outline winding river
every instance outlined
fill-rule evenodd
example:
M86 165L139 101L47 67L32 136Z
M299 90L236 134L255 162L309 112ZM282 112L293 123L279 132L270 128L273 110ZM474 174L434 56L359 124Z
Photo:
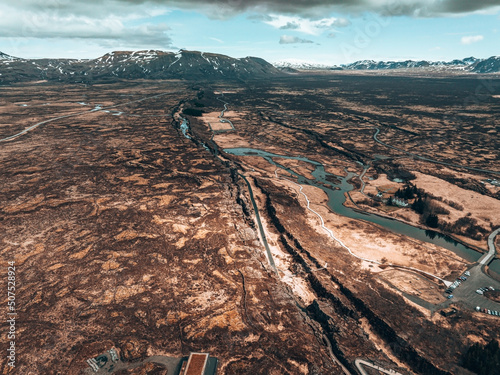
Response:
M362 212L352 209L343 205L346 199L345 194L353 190L353 186L347 181L356 174L349 173L345 176L338 176L326 172L323 165L316 161L300 156L288 156L275 154L256 149L246 148L231 148L229 149L223 149L226 153L239 156L260 156L270 163L290 173L297 178L298 183L315 186L323 190L329 196L328 205L333 212L349 218L363 220L377 224L393 232L443 247L452 251L462 258L470 262L474 262L478 260L482 254L462 244L447 236L437 232L418 228L399 221L388 218ZM278 163L274 158L291 159L307 162L313 165L315 169L312 173L313 179L309 179Z

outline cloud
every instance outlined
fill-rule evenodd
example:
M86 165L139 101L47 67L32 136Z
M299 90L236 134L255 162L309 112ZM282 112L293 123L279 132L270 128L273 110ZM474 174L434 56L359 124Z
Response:
M476 35L474 36L465 36L461 38L461 43L465 45L467 45L475 43L483 40L485 36L481 35Z
M351 23L348 19L344 18L337 18L331 25L331 26L340 27L346 27L350 25Z
M334 13L356 13L373 12L384 15L429 17L470 13L481 11L489 11L500 7L498 0L409 0L402 1L390 0L261 0L149 0L159 3L181 8L196 9L203 9L215 18L222 18L245 12L254 12L260 14L272 13L277 14L295 15L313 19L322 17L326 14ZM129 2L147 1L145 0L120 0Z
M326 36L329 38L335 38L336 37L336 33L331 32L332 33L330 33Z
M301 25L295 22L288 22L284 25L279 27L281 29L299 29Z
M224 42L223 40L213 37L208 37L208 39L215 41L221 44L225 43Z
M145 18L169 12L165 9L160 9L156 6L136 11L128 6L120 7L112 6L108 9L104 6L103 11L94 14L88 9L87 4L81 4L82 13L72 13L66 8L74 5L66 0L49 0L46 7L39 10L34 5L31 11L26 10L21 12L13 6L0 4L0 14L9 14L9 17L3 17L0 26L0 38L51 39L85 40L91 43L97 44L107 48L170 48L173 42L168 34L170 28L165 24L154 24L143 21Z
M280 37L279 44L299 44L310 43L314 43L313 41L305 39L300 38L295 36L283 35Z
M252 14L248 16L247 19L254 21L272 21L273 17L267 14Z
M318 20L312 20L296 16L276 15L271 15L271 19L263 22L279 29L290 29L310 35L319 35L326 30L335 28L336 27L345 27L350 25L350 21L343 18L335 18L335 17L316 19Z
M373 12L384 15L406 15L420 17L443 16L476 12L498 12L500 8L499 0L407 0L403 1L389 0L201 0L114 0L110 1L94 0L17 0L15 1L0 1L0 40L10 39L45 39L58 38L66 40L80 39L94 44L125 48L172 48L169 26L150 23L150 18L168 13L176 9L186 9L203 13L214 19L224 19L243 13L251 14L248 19L269 24L277 29L291 30L310 35L338 33L337 28L349 26L349 19L338 17L328 17L331 13L352 15ZM478 41L465 39L464 43ZM284 44L290 39L284 38Z
M29 12L52 11L61 14L71 14L86 15L95 18L103 18L109 14L122 15L134 13L159 12L164 10L177 8L201 11L209 15L213 18L225 18L246 12L251 12L257 15L278 14L302 17L312 19L317 19L334 12L348 14L370 12L386 15L402 15L428 17L490 11L498 12L500 5L498 0L407 0L403 1L387 0L243 0L117 0L104 2L100 0L16 0L15 7L20 12ZM7 3L15 4L11 1Z

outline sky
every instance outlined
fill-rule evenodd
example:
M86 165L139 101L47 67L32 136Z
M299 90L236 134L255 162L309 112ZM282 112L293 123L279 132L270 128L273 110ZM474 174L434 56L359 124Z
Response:
M480 58L500 55L500 0L242 0L44 0L2 0L0 4L0 52L23 58L96 58L110 51L154 49L168 51L183 49L219 53L235 57L258 56L270 62L284 61L336 65L367 59L380 60L448 60L473 56Z

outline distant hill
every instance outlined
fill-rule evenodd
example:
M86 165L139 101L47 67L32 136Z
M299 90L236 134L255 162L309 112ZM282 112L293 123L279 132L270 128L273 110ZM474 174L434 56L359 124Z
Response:
M112 81L118 79L194 79L245 79L270 77L283 74L271 64L262 59L254 57L247 57L238 59L218 54L181 50L176 53L153 50L146 51L117 51L109 53L96 59L83 60L73 59L23 59L10 56L0 52L0 83L7 83L40 80L71 82L87 82L85 83Z
M425 60L387 61L362 60L352 63L339 66L333 65L316 64L300 62L294 63L284 61L273 63L277 68L284 71L288 71L292 69L300 71L301 70L384 70L407 69L422 69L444 71L458 71L482 73L495 73L500 72L500 56L484 59L479 59L472 57L468 57L460 60L458 59L446 62L444 61L429 61Z
M332 65L321 64L317 64L305 62L303 62L277 61L279 62L272 63L275 67L283 71L293 72L295 70L342 70L342 68L338 66Z
M412 60L400 61L385 61L363 60L352 63L343 65L344 69L355 70L379 70L402 69L409 69L432 68L443 70L469 70L472 65L479 60L473 57L469 57L461 60L455 60L448 62L438 61L436 62L424 60L416 61Z
M486 73L499 72L500 70L500 56L494 56L487 59L482 60L478 61L474 64L473 71L480 73Z
M10 61L17 60L18 58L5 54L1 52L0 53L0 61Z

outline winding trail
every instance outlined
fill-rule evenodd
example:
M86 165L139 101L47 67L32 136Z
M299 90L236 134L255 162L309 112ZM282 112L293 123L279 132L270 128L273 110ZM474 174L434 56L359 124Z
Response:
M223 123L227 123L231 125L232 130L236 130L233 124L230 120L222 118L224 117L225 110L226 112L228 109L228 105L229 103L224 101L220 99L221 98L224 96L224 93L221 93L221 97L219 98L219 97L215 98L222 103L223 103L224 107L224 109L223 109L218 117L219 118L219 122Z
M127 102L105 107L95 108L66 115L56 117L45 120L37 123L26 128L20 132L10 136L0 139L0 142L6 142L12 140L29 132L30 131L35 129L44 124L55 121L60 119L78 116L84 114L96 112L100 112L108 110L114 108L129 104L136 103L155 98L163 96L171 93L172 92L167 92L159 94L142 98L140 99Z
M406 266L402 266L389 263L382 263L378 261L362 257L357 255L347 246L339 239L335 236L331 230L325 226L324 220L322 216L317 212L310 207L310 201L307 196L303 191L303 186L300 185L293 181L283 177L281 177L282 179L292 183L299 187L299 193L303 195L306 200L307 204L307 209L315 214L319 219L321 223L321 226L326 233L335 241L341 246L347 250L351 255L358 259L379 265L385 264L392 267L398 268L405 269L422 274L429 276L442 282L448 287L452 284L452 283L441 278L435 275L425 271L412 267ZM275 170L275 176L279 178L277 174L277 170Z

